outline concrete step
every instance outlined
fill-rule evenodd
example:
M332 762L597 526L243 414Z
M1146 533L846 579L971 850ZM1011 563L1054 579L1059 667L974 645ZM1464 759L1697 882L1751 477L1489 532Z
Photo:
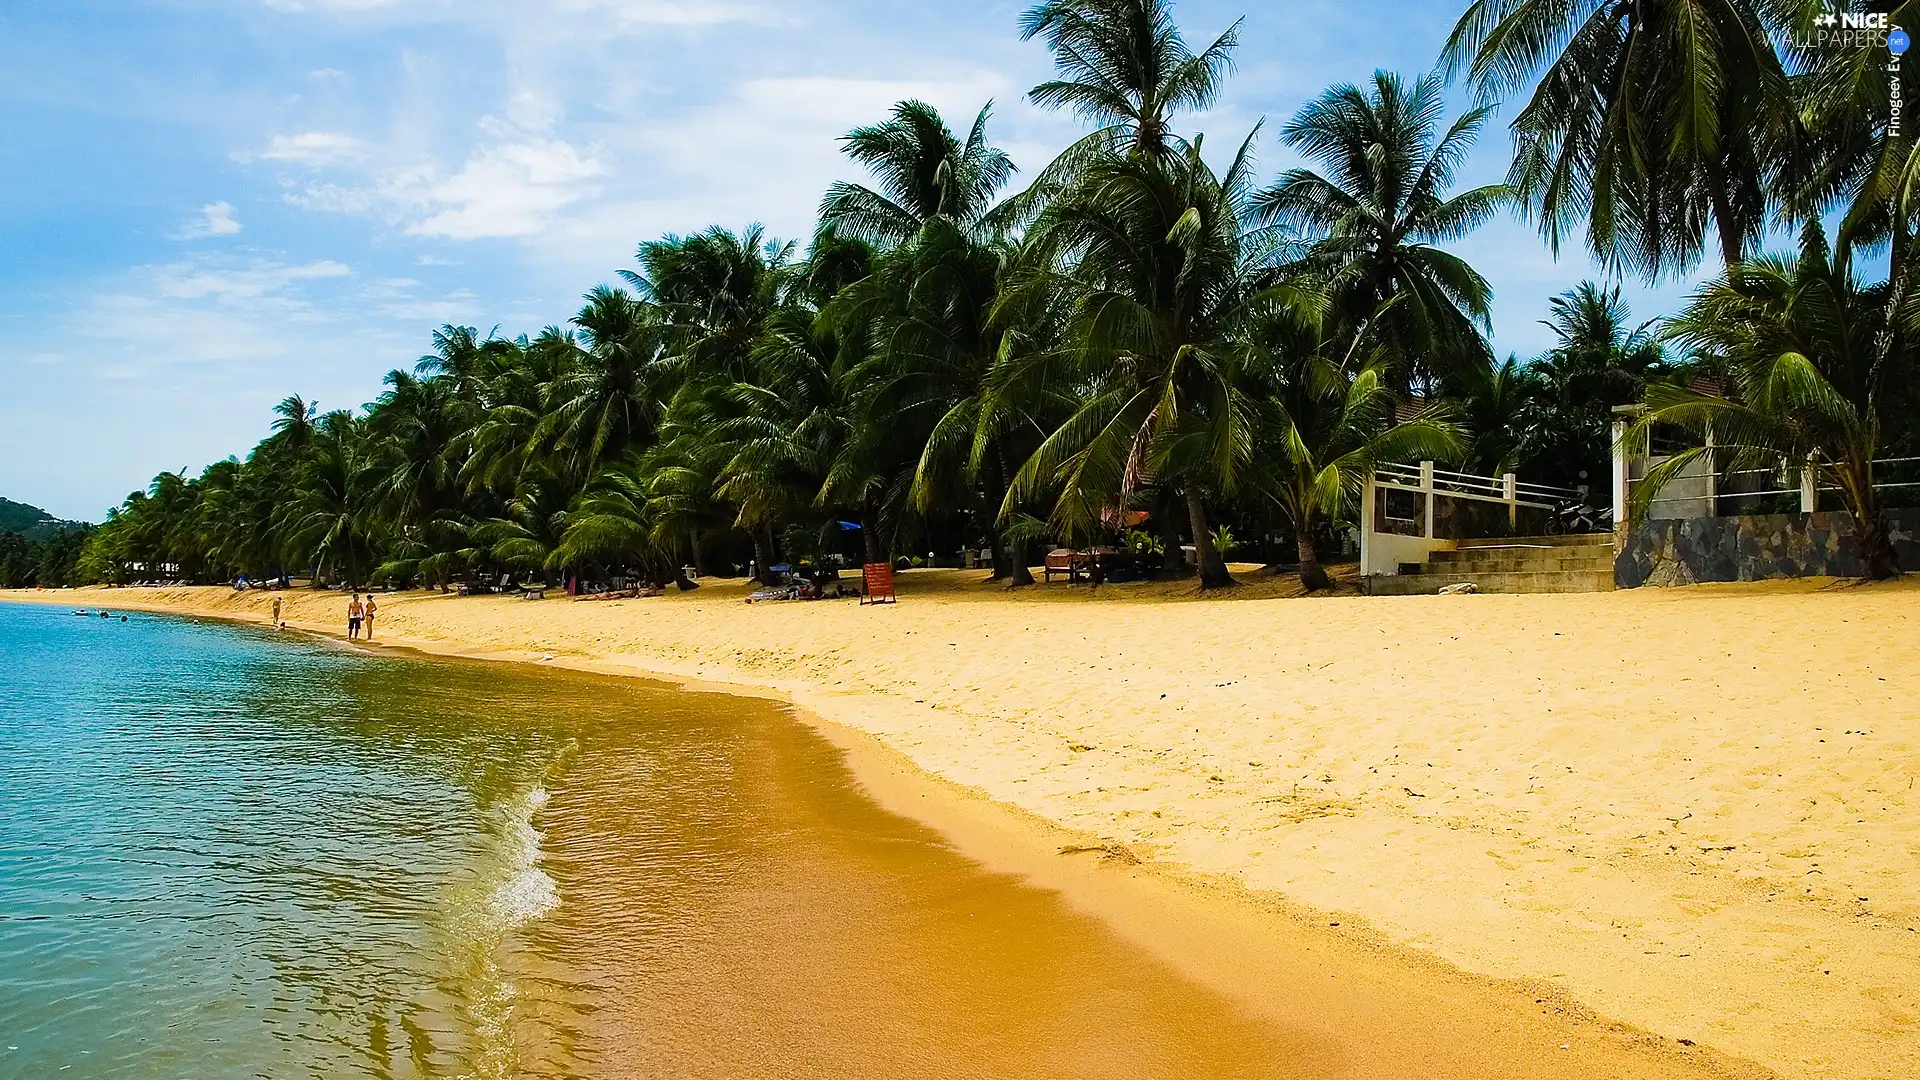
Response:
M1458 555L1463 553L1434 552L1419 572L1427 574L1452 574L1458 576L1469 576L1492 573L1569 571L1578 572L1611 572L1615 559L1609 547L1603 553L1556 556L1545 552L1508 555L1474 552L1470 558L1442 558L1446 555Z
M1553 536L1543 536L1467 539L1458 541L1456 547L1460 550L1469 550L1495 548L1523 548L1612 546L1613 537L1606 533L1594 533Z
M1437 593L1442 587L1463 582L1472 582L1480 593L1510 594L1531 593L1568 593L1612 591L1614 587L1611 567L1603 571L1566 570L1561 571L1488 573L1484 574L1430 573L1391 576L1379 575L1368 578L1368 590L1373 595L1420 595Z

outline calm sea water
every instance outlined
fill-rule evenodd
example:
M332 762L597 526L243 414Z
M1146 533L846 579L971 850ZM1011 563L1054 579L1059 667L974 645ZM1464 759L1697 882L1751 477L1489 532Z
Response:
M779 706L561 671L370 654L295 634L152 616L77 617L60 608L0 604L0 1080L315 1078L912 1078L1296 1077L1324 1072L1285 1037L1183 978L1054 895L966 860L930 829L882 810L859 789L836 750Z
M554 885L539 869L534 817L572 745L563 720L520 680L485 679L485 669L370 657L295 636L142 615L80 618L58 608L0 604L0 1077L178 1077L505 1076L522 1074L519 988L502 966L516 929L556 904Z

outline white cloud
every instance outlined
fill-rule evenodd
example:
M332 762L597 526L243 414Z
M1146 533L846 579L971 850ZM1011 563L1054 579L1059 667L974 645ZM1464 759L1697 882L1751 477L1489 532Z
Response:
M150 269L157 293L170 299L193 300L208 298L223 302L250 300L283 293L298 282L351 276L351 269L343 263L327 259L294 266L261 259L238 265L209 265L197 262L183 262Z
M175 235L177 239L189 240L237 234L242 231L242 225L234 217L234 206L224 201L203 205L200 218L187 222Z
M606 165L564 141L540 139L482 147L473 154L459 173L425 185L420 193L423 202L443 209L406 227L409 234L464 239L529 235L541 229L555 213L598 192L589 182L610 172Z
M449 173L429 162L391 170L360 186L316 182L285 196L290 203L315 211L380 215L401 225L406 234L460 240L531 235L547 227L559 212L600 192L595 181L612 171L599 157L564 140L509 130L492 121L484 126L507 138L475 148L458 171Z
M261 159L313 166L324 166L357 161L366 157L369 148L364 141L348 134L336 132L312 131L289 135L274 135L267 147L256 155Z

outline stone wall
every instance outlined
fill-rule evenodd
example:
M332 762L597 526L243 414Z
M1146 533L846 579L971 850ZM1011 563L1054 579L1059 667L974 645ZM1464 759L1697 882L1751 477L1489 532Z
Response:
M1637 526L1616 559L1614 575L1617 588L1818 576L1853 577L1861 571L1850 514L1830 512L1650 520ZM1920 570L1920 509L1899 509L1884 513L1903 571Z

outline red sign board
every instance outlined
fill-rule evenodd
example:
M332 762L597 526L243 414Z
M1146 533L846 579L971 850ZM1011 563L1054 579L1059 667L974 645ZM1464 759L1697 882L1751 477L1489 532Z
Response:
M863 566L864 595L861 603L897 602L894 588L893 569L890 563L868 563Z

